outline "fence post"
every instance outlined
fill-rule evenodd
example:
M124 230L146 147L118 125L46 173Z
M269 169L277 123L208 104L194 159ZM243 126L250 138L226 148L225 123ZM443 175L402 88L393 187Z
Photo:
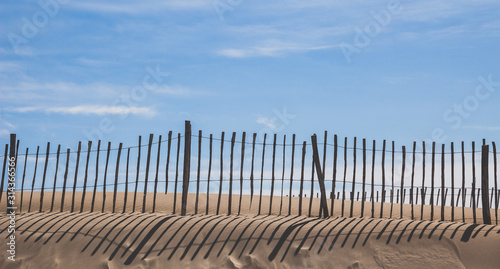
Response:
M320 207L320 211L322 211L325 218L329 218L329 215L326 198L326 192L325 188L323 170L322 172L317 145L317 139L316 135L311 136L313 151L313 159L315 166L316 170L321 193ZM311 199L312 201L312 196Z
M482 166L482 174L481 172L482 178L481 184L482 192L482 199L483 219L483 223L486 224L491 224L490 208L489 199L488 201L489 195L488 196L489 188L489 181L488 183L489 177L488 165L489 163L489 145L483 145L482 148L482 156L481 160Z
M185 132L184 143L185 141L184 150L183 175L183 184L182 189L183 187L182 196L182 203L181 214L182 216L186 215L186 209L188 193L189 184L190 170L191 148L191 125L190 121L185 121Z
M16 134L10 134L9 161L9 168L8 170L10 171L10 168L13 168L14 172L10 172L8 173L7 180L8 184L6 185L9 186L9 182L11 182L11 178L13 179L11 183L15 183L15 179L16 171L17 160L16 159L13 163L13 167L10 166L11 162L12 159L16 158ZM6 214L11 214L15 211L15 207L13 207L14 203L15 200L10 200L9 197L9 190L6 193L7 197L6 198L6 203L7 205L6 210ZM6 154L3 158L7 158ZM9 189L10 188L8 186L7 189Z

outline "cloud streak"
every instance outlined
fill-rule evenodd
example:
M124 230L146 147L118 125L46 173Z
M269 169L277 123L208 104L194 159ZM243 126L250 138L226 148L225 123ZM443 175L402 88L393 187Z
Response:
M156 113L153 109L145 107L138 107L116 106L85 105L78 105L80 106L64 107L22 107L11 109L6 110L10 112L25 113L30 113L41 112L49 114L60 114L83 115L97 115L101 116L106 115L128 115L128 114L144 116L151 117L156 115Z
M281 56L288 53L295 53L306 52L310 51L331 49L337 46L312 46L290 45L273 45L269 46L259 46L242 49L224 49L217 51L217 54L223 56L231 58L239 58L262 57L276 57Z
M259 117L256 122L263 125L272 130L273 130L278 127L274 120L266 117Z

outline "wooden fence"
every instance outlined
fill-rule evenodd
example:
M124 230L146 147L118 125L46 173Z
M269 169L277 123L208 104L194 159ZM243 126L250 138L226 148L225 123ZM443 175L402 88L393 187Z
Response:
M296 144L296 134L289 143L285 134L282 143L278 142L278 135L274 133L270 144L267 134L253 134L248 140L244 131L239 137L234 131L227 140L223 131L218 138L213 135L205 136L201 130L193 134L190 122L186 120L184 134L169 132L166 137L150 135L146 144L139 136L138 146L126 147L121 143L114 147L110 141L105 148L98 140L97 145L89 140L85 148L80 141L75 152L61 150L61 144L54 153L49 142L42 154L39 146L33 154L27 147L24 154L19 152L19 141L11 134L11 144L5 144L0 189L0 204L24 212L33 211L32 204L34 199L39 200L38 211L90 211L135 212L164 212L186 214L190 201L195 201L190 213L221 214L241 214L249 204L256 214L282 214L327 217L333 215L356 217L383 217L491 223L498 225L498 210L500 193L498 189L496 144L491 141L491 149L484 139L479 151L473 141L469 151L463 141L457 151L453 142L449 146L442 144L439 153L433 141L429 151L424 141L421 147L414 141L412 151L403 146L397 151L393 140L389 150L385 139L381 145L374 140L370 150L364 138L360 148L356 137L350 146L346 137L342 146L336 134L330 143L327 131L321 143L315 133L308 141ZM10 194L8 159L14 155L17 169L16 186L16 204L7 204ZM162 199L166 195L171 195L170 199Z

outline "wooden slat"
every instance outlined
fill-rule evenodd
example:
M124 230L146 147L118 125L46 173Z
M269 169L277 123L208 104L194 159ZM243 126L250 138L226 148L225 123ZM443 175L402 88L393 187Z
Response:
M119 169L121 154L123 143L119 143L119 147L118 149L116 166L115 173L114 189L113 198L113 211L111 212L115 213L116 203L117 193L118 183L119 173ZM82 209L83 207L83 198L82 200ZM153 211L154 213L154 210Z
M70 155L70 150L68 147L67 152L66 162L63 184L63 188L62 192L61 201L60 211L62 212L64 208L65 197L67 182L68 175L68 171Z
M106 156L105 170L104 174L103 189L103 196L102 207L101 212L104 213L105 209L106 198L107 196L106 190L107 180L107 173L109 161L110 152L111 148L111 142L108 142L108 144Z
M43 206L44 191L46 178L46 174L48 165L50 150L50 142L47 143L46 155L44 165L44 170L42 179L42 183L40 197L39 212L42 212Z
M455 186L454 182L455 178L454 165L454 144L455 143L451 142L451 149L450 147L451 153L451 221L453 222L455 218L454 216L455 198Z
M343 183L342 202L341 217L344 217L345 202L345 198L346 190L345 191L346 185L347 166L347 137L345 137L344 142L344 168Z
M260 216L261 212L262 197L263 191L263 180L264 168L265 154L265 150L267 134L264 134L264 137L262 151L262 156L261 175L260 189L259 202L259 206L258 213Z
M88 169L90 157L91 149L92 145L92 141L88 141L88 148L87 155L85 172L84 177L84 186L82 192L82 196L80 209L80 213L83 212L85 200L87 186L88 174Z
M442 155L441 162L441 191L442 195L441 202L441 221L444 221L445 215L444 217L445 211L445 144L442 144L442 152L441 157Z
M373 140L372 151L372 164L371 183L371 218L374 218L375 216L375 202L373 198L375 194L374 186L375 182L375 168L376 148L376 144L375 140ZM377 203L378 201L378 194L377 196Z
M272 176L271 181L272 179L271 185L270 198L269 209L269 213L267 214L271 215L272 209L273 196L274 192L275 174L275 166L276 148L277 136L278 135L274 134L273 145L272 165Z
M404 146L402 146L402 160L401 185L400 189L401 197L400 202L401 200L400 207L400 218L403 218L403 213L404 195L404 178L405 174L406 158L406 147Z
M177 201L178 180L179 171L178 173L179 167L180 150L181 142L181 135L182 134L178 133L177 138L177 145L176 164L175 180L174 187L174 195L173 214L175 214L176 213Z
M332 195L336 194L335 193L336 187L337 165L337 161L338 155L337 157L338 151L338 138L336 134L334 136L334 151L333 166L332 185ZM331 203L330 215L333 216L334 212L334 202L336 198L338 199L338 197L333 197L332 196Z
M155 176L154 192L153 201L153 205L152 212L154 213L156 210L156 201L158 184L159 176L159 170L161 151L162 135L159 135L157 153L156 167Z
M231 215L232 211L232 200L233 180L233 165L234 153L234 149L236 133L234 132L233 131L231 140L230 157L230 172L229 187L228 206L228 215Z
M492 142L493 151L494 163L494 179L495 199L495 224L498 225L498 213L499 205L498 201L499 201L498 193L499 193L498 187L498 183L497 170L498 172L497 163L497 151L495 142Z
M243 132L242 137L241 153L240 172L240 187L239 200L238 211L238 215L240 215L241 211L243 186L243 177L245 153L245 146L246 140L245 142L246 136L246 132Z
M482 200L482 209L483 223L489 225L491 224L490 205L488 200L489 198L489 145L482 145L481 168L481 178Z
M311 217L312 215L312 206L314 195L314 179L315 175L314 162L313 158L311 158L311 180L310 195L309 204L308 217Z
M188 195L189 194L190 172L191 150L191 135L192 137L191 129L191 125L190 121L185 121L184 153L183 172L183 178L181 206L181 215L184 216L186 215Z
M462 160L462 202L462 218L464 223L465 221L465 205L466 201L465 176L466 171L465 160L465 154L464 143L462 140L461 144Z
M165 171L165 194L169 193L168 192L169 174L170 155L171 149L172 135L172 131L169 131L168 135L167 150L167 159Z
M286 141L286 135L284 135L283 146L282 144L283 153L282 155L283 159L282 164L282 168L281 187L280 202L280 206L279 215L281 215L282 214L283 198L284 185L285 165L286 164L285 153L286 145L285 147Z
M251 208L253 200L254 192L254 169L255 151L255 145L257 134L258 133L253 133L252 148L251 166L250 183L250 188L251 192L250 197L250 203L249 208Z
M435 177L435 147L436 143L434 141L432 144L432 156L431 175L431 192L430 199L431 211L430 220L432 221L434 218L434 195Z
M394 185L395 167L395 143L396 142L392 141L392 164L391 183L391 191L390 195L391 195L390 199L391 203L390 213L390 217L391 219L393 214L394 198Z
M363 168L362 177L362 194L361 213L361 217L364 217L364 211L366 199L365 195L366 179L366 139L361 140L363 141L363 145L361 146L363 146L362 151L363 149L363 155L362 159L363 163L362 170Z
M295 140L296 136L297 135L293 134L292 139L292 148L291 163L290 178L289 195L288 214L289 215L291 215L292 201L292 196L293 182L294 164L295 144Z
M39 146L37 146L37 150L35 163L35 167L33 177L31 190L30 197L28 212L31 212L32 197L33 195L34 188L36 176L37 170L38 159L39 153Z
M414 220L414 181L415 171L416 153L416 141L414 141L413 146L412 164L411 181L410 195L411 211L411 219Z
M219 172L220 176L219 189L218 200L216 214L219 215L220 206L221 200L222 191L223 179L223 157L224 139L224 132L222 132L221 135L221 141L220 160L220 168ZM259 213L260 215L260 212Z
M122 213L125 213L127 204L128 193L129 175L129 166L130 152L130 148L131 147L127 148L127 158L126 165L125 182L125 187L124 200Z
M74 212L74 208L76 189L78 175L78 171L80 159L81 149L81 141L79 141L77 153L77 159L75 165L75 170L73 186L72 198L71 207L71 211L69 212Z
M422 165L422 183L421 194L422 198L421 205L421 218L419 219L423 220L423 214L425 202L425 166L426 148L425 141L423 141L422 144L422 158L423 156Z
M320 188L321 195L320 200L320 210L325 218L329 218L328 208L326 198L326 191L324 179L324 173L323 175L324 168L322 171L320 164L318 149L317 142L317 138L315 134L311 137L313 152L313 158L314 164L316 171ZM325 144L326 142L326 138L325 139ZM326 137L326 133L325 136Z
M133 203L132 212L135 212L136 206L137 195L139 179L140 169L141 150L142 148L141 141L142 137L140 136L139 135L138 150L137 160L136 177L135 183L134 194ZM175 202L175 197L174 200Z
M198 135L198 153L197 172L196 190L195 203L195 214L198 214L199 197L200 187L200 183L201 163L201 154L202 134L202 130L199 130Z
M95 199L96 195L97 186L98 182L99 170L99 162L100 150L101 140L98 140L98 144L96 154L96 158L95 181L94 185L93 194L91 205L91 210L89 211L93 212L94 208Z
M23 203L24 187L26 171L27 162L29 150L29 148L26 148L25 158L24 163L22 179L21 188L21 196L20 209L21 214L23 210Z
M56 164L54 176L53 190L52 195L50 212L53 212L54 201L55 199L56 187L58 170L60 154L60 150L61 146L59 143L57 150L56 157ZM22 199L21 197L21 201L22 203ZM27 158L27 155L26 156Z
M385 162L386 144L386 140L383 140L382 159L382 184L381 201L380 218L384 217L383 216L385 199L386 194L385 185L386 185L385 178Z
M207 191L206 210L206 214L210 213L209 212L209 205L210 187L211 172L212 164L212 152L213 140L213 136L214 135L210 134L209 149L209 163L207 181Z
M154 137L153 133L152 135L151 133L149 137L148 148L146 164L145 179L143 195L142 212L143 213L145 213L147 200L147 193L148 193L147 189L149 176L149 172L151 156L151 150Z
M352 187L351 198L350 217L353 217L354 201L355 186L356 170L356 150L357 152L356 145L357 139L358 138L354 137L353 156L353 174Z
M475 161L475 143L473 140L472 145L472 168L473 178L471 195L471 199L473 210L473 221L475 225L477 223L476 214L476 198L475 200L476 194L476 180Z
M9 151L9 156L5 155L3 159L9 159L9 164L8 170L13 170L13 172L9 172L7 178L6 203L5 201L6 209L6 215L15 215L16 207L14 207L15 203L15 186L12 186L11 188L12 182L15 185L17 164L18 151L19 147L19 140L16 141L16 134L10 134ZM12 196L9 196L9 193L12 193ZM10 161L11 159L15 160L12 162ZM8 189L14 189L11 191ZM13 174L11 178L11 173ZM4 182L2 179L2 183ZM3 190L3 185L2 188Z
M7 165L9 145L7 144L5 144L5 149L3 165L2 174L0 182L0 203L2 199L2 198L5 181L5 176L7 169ZM8 178L7 176L7 180L8 182Z
M325 170L326 172L326 166L327 142L328 135L326 129L324 132L323 155L322 164L322 170L323 180L326 180L326 175ZM320 219L322 216L322 212L320 209L319 214Z
M306 151L306 143L304 140L302 150L301 173L300 181L299 200L299 209L298 215L301 216L302 214L302 202L303 194L304 176L305 159Z

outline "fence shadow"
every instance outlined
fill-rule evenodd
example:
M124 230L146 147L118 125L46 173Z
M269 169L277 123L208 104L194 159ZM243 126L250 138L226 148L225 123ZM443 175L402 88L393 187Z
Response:
M188 216L134 213L123 214L103 213L62 213L32 213L19 215L17 230L22 243L43 247L50 244L52 248L62 242L74 244L83 256L103 256L109 261L118 259L125 265L132 265L152 259L177 260L217 259L226 256L241 258L256 253L268 253L267 259L271 262L282 262L288 257L301 255L306 252L319 254L345 248L353 249L370 247L366 243L387 245L410 244L424 240L431 240L435 243L444 239L465 243L484 237L497 237L500 241L500 226L417 220L332 217L328 218L310 218L295 216L256 216L192 215ZM3 229L0 234L6 239L9 235L7 230ZM0 223L6 224L6 217L0 217Z

